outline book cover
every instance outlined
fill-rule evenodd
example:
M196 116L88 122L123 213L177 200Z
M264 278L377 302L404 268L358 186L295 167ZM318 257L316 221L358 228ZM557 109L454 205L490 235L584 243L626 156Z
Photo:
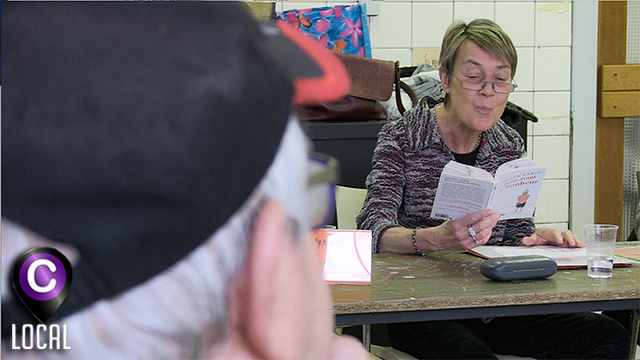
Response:
M533 217L536 202L540 192L546 171L546 168L540 166L527 156L505 163L498 168L495 177L483 169L451 161L444 168L440 178L432 211L431 217L436 219L455 220L475 212L490 208L501 215L500 220Z

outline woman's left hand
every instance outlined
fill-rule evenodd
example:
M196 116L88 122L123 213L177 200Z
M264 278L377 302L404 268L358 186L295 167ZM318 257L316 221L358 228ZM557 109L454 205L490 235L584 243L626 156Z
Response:
M552 245L567 248L581 248L585 246L572 231L568 230L561 231L549 228L538 228L530 237L524 237L522 243L527 246Z

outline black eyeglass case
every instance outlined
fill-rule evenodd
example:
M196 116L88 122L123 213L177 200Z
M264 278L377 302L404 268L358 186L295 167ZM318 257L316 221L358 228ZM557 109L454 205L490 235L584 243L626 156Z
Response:
M557 269L557 263L552 259L548 257L539 255L528 255L524 256L500 257L490 259L483 262L480 267L481 273L488 278L497 281L511 281L516 280L539 279L548 277L556 273Z

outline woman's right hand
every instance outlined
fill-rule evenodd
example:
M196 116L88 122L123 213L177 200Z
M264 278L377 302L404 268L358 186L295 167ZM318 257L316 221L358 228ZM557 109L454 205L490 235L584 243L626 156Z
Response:
M418 250L413 246L412 237L414 229L399 227L390 228L385 231L378 242L378 252L402 253L431 252L443 250L466 250L480 245L484 245L490 238L494 227L499 219L499 214L488 209L477 212L456 220L447 221L438 226L429 228L419 228L415 234L415 239ZM475 242L469 229L472 228L475 233Z
M434 249L430 251L445 250L464 250L485 244L491 237L492 231L500 217L499 213L495 213L490 209L480 211L470 214L460 219L447 221L440 225L431 229L432 235L425 234L424 240L428 241L431 245L424 247ZM415 238L422 240L418 231ZM476 236L471 236L474 231Z

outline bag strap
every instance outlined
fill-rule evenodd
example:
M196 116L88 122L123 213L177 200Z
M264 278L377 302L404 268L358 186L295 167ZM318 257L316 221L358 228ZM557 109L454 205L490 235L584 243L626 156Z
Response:
M400 76L399 61L395 61L395 92L397 108L402 116L406 111L406 110L402 102L401 89L405 91L409 96L412 102L412 107L415 107L418 103L418 99L417 95L413 89L407 84L404 81L400 80Z

